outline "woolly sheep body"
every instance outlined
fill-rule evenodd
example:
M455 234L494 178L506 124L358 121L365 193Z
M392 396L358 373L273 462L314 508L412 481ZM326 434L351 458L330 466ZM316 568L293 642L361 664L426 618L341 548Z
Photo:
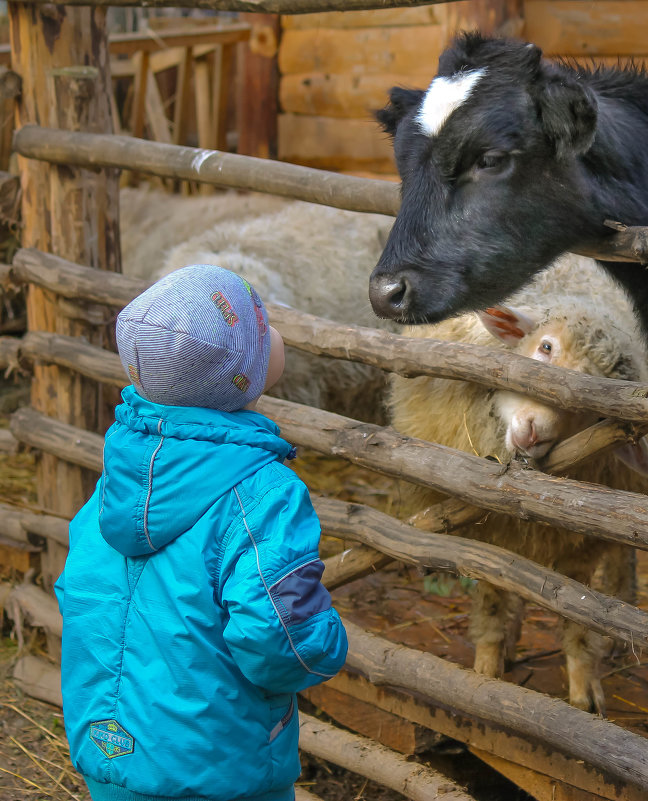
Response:
M357 213L303 202L250 194L225 193L206 197L183 198L149 190L121 190L121 218L125 275L153 280L191 263L214 263L245 276L267 302L287 305L337 322L386 327L390 325L375 318L367 298L367 276L382 249L393 220L382 215ZM368 366L312 355L290 348L284 376L271 393L287 399L373 422L384 421L383 396L386 380L383 372Z
M631 304L623 291L591 260L569 254L536 278L535 282L508 300L511 307L526 307L540 313L542 320L536 331L554 330L566 344L563 366L601 376L638 380L648 379L648 357ZM506 446L504 425L499 417L511 393L496 392L475 384L425 377L410 379L392 376L390 404L392 423L399 432L483 456L495 456L505 463L512 457ZM458 535L499 545L589 585L596 578L602 591L631 598L631 549L553 527L491 512L483 523L459 530ZM477 589L471 619L471 635L476 644L475 670L492 675L502 674L504 659L512 657L519 630L521 603L518 598L480 581ZM571 702L580 707L601 710L605 706L597 668L604 644L601 637L567 621L564 628L563 647L566 654ZM634 491L645 491L647 483L609 453L593 459L568 473L571 478ZM434 338L497 347L497 343L475 314L468 314L431 326L418 326L407 329L408 336ZM409 486L404 489L404 513L414 512L442 499L439 493ZM595 421L595 416L567 416L567 435ZM521 352L531 333L514 350Z

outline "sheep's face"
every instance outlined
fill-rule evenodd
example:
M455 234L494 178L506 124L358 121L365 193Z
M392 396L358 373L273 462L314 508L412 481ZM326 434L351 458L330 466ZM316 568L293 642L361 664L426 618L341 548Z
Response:
M535 459L543 458L556 443L596 422L596 416L590 412L574 413L549 406L526 396L508 392L496 392L493 399L495 412L503 427L506 447L511 454L520 454ZM540 326L523 338L516 349L520 354L539 361L582 372L592 373L596 372L578 340L565 321L555 321Z

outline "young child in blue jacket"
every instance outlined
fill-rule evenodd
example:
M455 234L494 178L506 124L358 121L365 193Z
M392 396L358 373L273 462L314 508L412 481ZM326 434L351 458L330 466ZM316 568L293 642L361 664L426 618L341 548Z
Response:
M62 685L65 723L73 763L87 782L93 801L291 801L299 773L297 691L332 677L343 666L347 648L346 633L321 581L323 566L318 555L320 527L304 484L283 462L295 455L273 422L253 409L259 396L279 378L283 369L283 340L268 324L266 310L254 289L238 275L214 266L196 264L166 276L130 303L118 316L117 341L121 359L131 379L105 439L103 472L95 493L70 524L70 553L56 589L63 620Z

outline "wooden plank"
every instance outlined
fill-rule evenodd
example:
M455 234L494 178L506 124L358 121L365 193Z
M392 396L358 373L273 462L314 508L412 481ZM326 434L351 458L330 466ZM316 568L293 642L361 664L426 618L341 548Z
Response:
M534 771L503 758L475 748L469 748L471 752L520 787L539 801L604 801L604 797L566 784L559 780Z
M395 85L423 89L427 87L432 75L424 72L410 75L381 73L356 75L348 73L342 74L320 72L283 75L280 85L280 99L281 107L284 112L315 116L367 119L371 117L373 110L382 108L387 103L389 90Z
M45 660L32 655L26 655L17 661L13 670L13 677L15 682L26 694L51 704L61 707L62 703L60 668Z
M648 38L648 3L644 0L607 0L596 2L584 3L579 0L525 0L524 13L526 22L524 36L541 47L547 55L577 56L582 55L615 55L646 54Z
M213 97L210 87L210 77L211 65L207 58L195 59L194 68L195 102L198 139L199 148L215 149L215 139L212 124Z
M182 61L178 69L174 107L174 117L173 140L174 144L183 144L186 133L187 123L187 116L189 108L192 71L192 52L191 47L187 47L184 51Z
M633 785L613 780L591 766L523 738L494 725L441 706L435 706L411 693L390 687L377 686L360 676L344 670L323 686L323 692L331 688L384 710L481 750L501 757L571 786L611 801L645 801L645 792Z
M219 70L214 72L214 94L212 108L212 127L215 137L216 149L227 152L228 108L228 102L230 95L229 90L233 83L232 78L235 54L234 45L224 45L220 50ZM257 103L265 95L261 94L257 96ZM267 106L272 107L272 100L268 99ZM258 105L266 105L262 103Z
M282 38L279 53L279 67L282 74L314 72L355 73L383 73L418 74L428 72L432 76L436 73L439 55L444 45L446 36L444 27L439 25L428 25L418 27L296 30L286 30Z
M278 134L277 117L279 109L277 99L280 82L276 55L279 36L279 19L277 15L251 15L244 15L245 19L255 20L249 47L240 52L241 60L240 64L241 78L237 101L239 116L237 125L238 135L238 153L265 158L276 158L278 147Z
M379 709L374 705L360 700L325 685L319 685L307 689L301 693L311 702L343 725L355 731L403 754L412 755L430 747L440 738L428 729L389 712Z
M395 171L391 144L373 120L343 119L286 114L281 114L278 120L279 144L278 158L296 164L323 169L368 170L379 173L391 173Z
M152 53L150 60L151 71L156 74L165 70L179 67L184 57L184 48L173 47L167 50ZM195 58L200 58L214 51L220 45L215 44L211 45L198 45L191 49Z
M164 142L170 144L172 140L170 129L170 122L165 113L164 106L156 78L152 71L149 69L147 77L145 105L146 111L146 120L150 130L152 138L156 141Z
M144 131L144 126L146 111L146 100L149 71L149 53L145 51L141 51L134 55L133 60L135 67L135 76L134 93L131 122L131 131L134 136L142 138Z
M111 35L110 40L110 55L126 55L131 56L138 52L146 51L152 53L169 48L183 48L204 45L231 44L247 41L250 33L250 25L241 23L235 23L225 26L215 26L203 25L189 30L152 33L143 35L140 33Z
M433 6L422 6L411 8L401 8L361 11L313 13L281 17L281 26L285 30L324 28L359 28L382 27L397 27L436 24L440 23L441 8Z

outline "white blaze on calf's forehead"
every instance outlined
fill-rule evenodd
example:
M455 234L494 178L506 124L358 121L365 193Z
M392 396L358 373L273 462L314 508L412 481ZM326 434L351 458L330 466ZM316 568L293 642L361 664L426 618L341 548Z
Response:
M449 78L441 77L435 78L430 85L424 98L416 119L423 133L429 136L433 136L437 134L452 112L465 102L470 95L475 85L484 74L485 68L469 72L460 72Z

